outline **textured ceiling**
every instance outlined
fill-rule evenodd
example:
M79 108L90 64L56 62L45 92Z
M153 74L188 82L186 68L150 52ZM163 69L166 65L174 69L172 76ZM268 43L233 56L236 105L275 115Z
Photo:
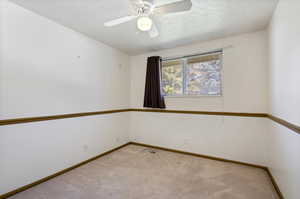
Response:
M264 29L267 25L277 4L277 0L192 0L193 4L192 10L188 12L171 14L153 18L160 30L160 36L155 38L150 38L147 33L139 32L136 27L136 22L132 21L115 27L108 28L103 26L103 23L109 20L126 15L130 12L130 0L10 0L17 4L64 25L111 46L121 50L131 55L189 44L194 42L214 39L236 34L254 31ZM174 0L156 0L155 2L161 4L169 2L174 2Z

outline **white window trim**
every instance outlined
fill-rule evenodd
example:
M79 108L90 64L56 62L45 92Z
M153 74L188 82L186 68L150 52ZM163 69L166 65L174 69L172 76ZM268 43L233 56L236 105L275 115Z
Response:
M221 71L220 69L221 77L220 94L216 95L198 95L200 94L190 95L185 94L179 95L166 95L163 93L162 93L164 98L207 98L205 97L212 98L218 98L223 97L223 59L223 51L221 51L220 53L220 57ZM190 57L199 56L201 56L201 54L197 55L189 55L181 57L175 58L173 59L175 60L177 59L183 61L182 67L183 67L183 86L186 82L184 76L186 72L187 59ZM203 53L203 56L216 53L217 52L206 52L208 53ZM184 85L183 87L183 93L185 93L185 91L186 87Z

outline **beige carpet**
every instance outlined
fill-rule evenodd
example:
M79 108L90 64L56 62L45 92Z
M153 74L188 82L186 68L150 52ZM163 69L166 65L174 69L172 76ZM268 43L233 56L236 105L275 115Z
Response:
M236 164L195 157L191 156L133 145L129 145L121 149L62 175L11 197L10 199L279 199L267 174L264 170Z

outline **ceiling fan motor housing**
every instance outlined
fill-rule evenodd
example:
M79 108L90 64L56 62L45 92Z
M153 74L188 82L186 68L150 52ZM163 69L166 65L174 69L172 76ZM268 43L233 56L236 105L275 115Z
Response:
M141 1L141 2L136 4L136 9L138 17L139 16L149 16L152 12L154 7L153 4L149 3L151 2L145 1Z
M175 13L187 11L191 10L192 4L191 0L175 0L175 2L165 4L161 5L154 4L154 0L131 0L132 4L131 5L132 10L131 8L132 13L126 16L106 22L105 21L104 26L109 27L115 26L132 20L137 19L137 25L138 29L144 32L148 32L150 37L153 38L158 36L159 32L157 27L153 21L152 19L152 15L158 16L167 14L171 13Z

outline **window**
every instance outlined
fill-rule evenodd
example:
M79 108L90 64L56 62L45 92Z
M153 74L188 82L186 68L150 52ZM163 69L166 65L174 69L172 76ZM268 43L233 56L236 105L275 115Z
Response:
M172 59L168 59L162 62L162 88L164 96L221 96L221 69L222 65L221 58L222 52L216 52L203 55L193 56L188 56L180 58Z

